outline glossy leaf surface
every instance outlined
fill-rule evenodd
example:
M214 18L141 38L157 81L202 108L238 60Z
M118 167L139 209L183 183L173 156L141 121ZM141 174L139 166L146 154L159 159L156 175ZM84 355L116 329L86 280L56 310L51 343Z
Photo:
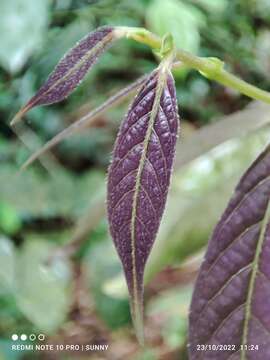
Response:
M163 71L159 70L152 73L133 102L119 132L113 154L112 164L109 170L108 185L108 214L110 226L110 230L123 266L131 298L131 309L137 337L142 341L142 318L143 278L145 265L158 230L165 205L170 179L177 135L178 121L177 103L173 78L169 70Z
M229 204L215 230L209 243L207 252L196 284L191 307L190 320L190 360L214 359L227 360L264 360L270 358L270 226L269 218L270 176L270 148L268 147L252 165L241 179ZM198 350L197 345L208 345L205 350ZM221 351L212 346L224 346Z
M32 108L39 105L45 105L58 102L66 98L79 84L88 71L96 62L105 49L111 44L112 40L117 37L112 27L102 27L89 34L81 40L62 58L45 83L15 117L12 122L13 124L20 120L23 114Z

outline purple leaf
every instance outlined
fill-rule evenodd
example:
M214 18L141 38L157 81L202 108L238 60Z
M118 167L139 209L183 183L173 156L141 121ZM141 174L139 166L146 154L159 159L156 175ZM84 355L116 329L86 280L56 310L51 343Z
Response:
M191 306L189 339L190 343L190 360L217 360L263 360L270 359L270 208L269 204L270 190L270 147L268 147L252 165L241 179L229 204L215 230L209 244L208 249L197 280ZM203 344L209 347L205 350L199 350ZM215 350L214 346L224 346L219 350Z
M91 111L80 119L76 121L55 136L50 140L43 146L31 155L27 161L22 165L21 169L24 169L28 166L45 152L52 148L63 140L74 134L74 133L92 125L95 119L113 106L117 104L128 97L131 93L140 87L147 79L148 75L144 75L131 84L127 86L119 91L114 95L109 98L102 104L95 109Z
M151 74L132 104L120 129L114 150L108 177L108 215L111 233L117 250L122 262L127 282L131 300L131 311L136 333L140 342L143 342L143 323L142 319L143 307L143 278L145 265L157 233L165 205L171 174L178 128L178 117L176 96L173 78L169 70L163 71L159 69Z
M88 71L96 62L105 49L107 49L114 39L118 37L117 32L111 27L102 27L90 33L81 40L70 50L63 57L50 75L45 83L23 108L18 113L11 122L12 125L19 121L22 116L33 107L40 105L45 105L58 102L66 98L79 84Z

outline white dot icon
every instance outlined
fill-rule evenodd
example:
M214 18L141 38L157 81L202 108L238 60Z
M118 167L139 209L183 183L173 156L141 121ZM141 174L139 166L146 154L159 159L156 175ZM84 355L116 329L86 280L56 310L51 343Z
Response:
M22 341L26 341L27 339L27 335L23 334L20 336L20 337Z
M18 340L18 335L17 334L13 334L11 338L12 338L13 342L14 341Z

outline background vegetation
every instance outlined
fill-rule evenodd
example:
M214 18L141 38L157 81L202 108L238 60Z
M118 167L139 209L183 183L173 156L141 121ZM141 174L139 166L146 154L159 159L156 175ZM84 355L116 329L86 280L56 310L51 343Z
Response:
M117 130L129 103L125 103L96 120L95 126L63 142L44 158L45 167L38 162L22 173L18 172L19 167L33 151L61 130L88 112L122 87L156 66L156 59L149 49L133 42L123 40L104 55L100 63L70 98L58 105L35 109L26 116L25 121L14 133L8 126L12 116L34 94L66 50L87 33L102 24L143 26L161 35L169 31L174 35L177 46L202 56L215 56L225 61L228 69L250 82L266 90L270 90L270 0L55 0L0 0L0 276L0 359L78 359L82 356L87 359L187 359L186 350L187 316L193 283L209 236L226 203L239 176L269 139L269 107L250 102L247 98L207 80L198 73L186 69L176 70L175 75L182 127L170 197L159 235L148 265L146 276L146 350L139 349L131 327L127 295L120 264L108 233L104 207L106 182L106 171ZM110 344L107 353L31 353L10 351L11 337L14 333L19 334L46 333L46 342L52 344Z

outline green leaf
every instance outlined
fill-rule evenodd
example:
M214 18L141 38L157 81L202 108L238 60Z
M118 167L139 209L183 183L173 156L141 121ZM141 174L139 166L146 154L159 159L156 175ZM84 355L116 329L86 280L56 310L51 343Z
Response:
M200 27L204 25L205 19L202 13L197 8L178 0L154 0L147 9L146 14L146 21L150 30L160 35L164 35L167 33L172 33L176 47L189 51L192 53L197 53L200 45L200 36L199 31Z
M16 288L15 295L18 306L24 315L39 329L47 333L55 331L64 321L70 305L70 290L68 285L70 281L71 270L68 262L61 258L55 258L48 262L49 256L53 254L54 247L48 243L40 239L37 241L27 241L19 253L17 258L16 275Z
M19 229L21 225L21 222L18 215L14 210L12 207L5 203L0 202L0 230L2 230L6 233L8 234L12 234L16 233Z
M30 55L40 46L48 21L48 10L49 0L11 0L1 0L0 5L1 20L0 25L1 40L0 55L0 64L8 71L12 73L19 71L25 63Z

